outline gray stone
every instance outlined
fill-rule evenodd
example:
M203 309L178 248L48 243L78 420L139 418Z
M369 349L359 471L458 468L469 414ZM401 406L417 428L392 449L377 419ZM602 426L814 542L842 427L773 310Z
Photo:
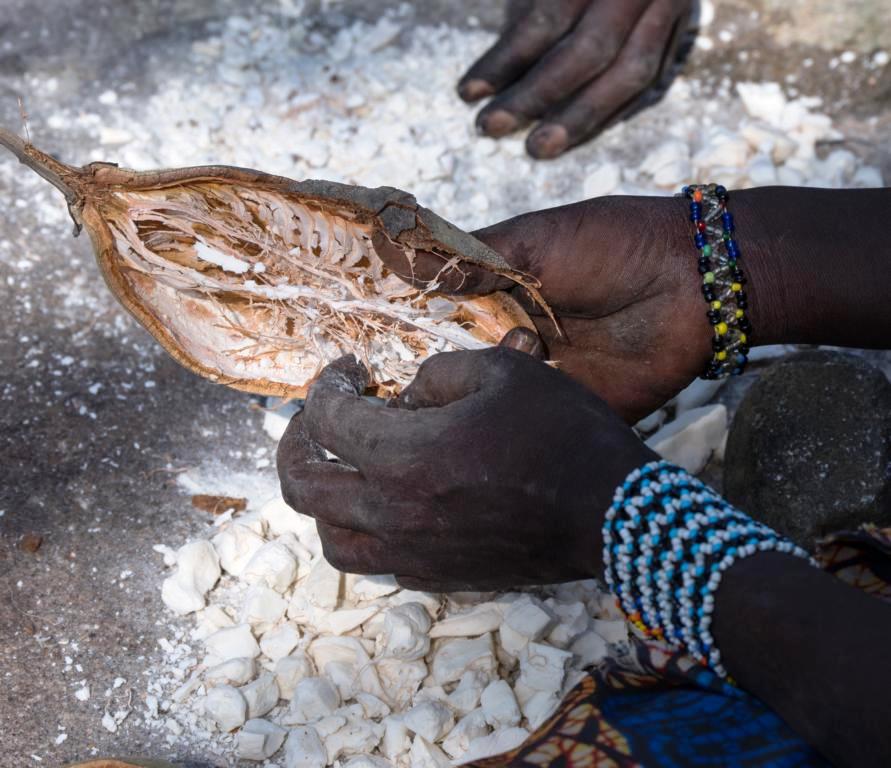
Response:
M724 494L732 503L802 545L810 548L818 536L865 522L891 525L891 384L881 372L859 358L840 353L808 352L773 367L749 389L733 421L725 453Z

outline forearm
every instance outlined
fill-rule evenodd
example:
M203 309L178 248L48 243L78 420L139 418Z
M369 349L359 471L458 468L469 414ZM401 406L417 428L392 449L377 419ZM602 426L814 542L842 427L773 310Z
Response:
M797 558L769 552L740 560L726 572L716 596L713 634L726 668L742 687L762 699L796 731L836 765L862 767L891 765L891 662L888 657L891 640L891 607L841 582Z
M891 239L887 233L891 210L891 189L855 190L832 190L771 187L732 192L730 206L735 218L742 255L741 263L749 280L749 303L755 344L805 343L874 348L891 348Z

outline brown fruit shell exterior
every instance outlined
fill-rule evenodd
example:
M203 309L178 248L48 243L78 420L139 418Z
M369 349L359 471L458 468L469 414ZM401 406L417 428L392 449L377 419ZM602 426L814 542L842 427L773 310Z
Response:
M93 760L83 763L78 763L69 765L65 768L176 768L173 765L167 762L144 758L128 758L124 761L116 759L103 759Z

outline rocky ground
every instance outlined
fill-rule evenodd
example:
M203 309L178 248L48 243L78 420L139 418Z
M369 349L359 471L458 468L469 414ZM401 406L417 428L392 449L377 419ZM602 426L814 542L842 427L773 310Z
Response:
M142 714L147 685L167 653L158 640L171 636L171 620L160 599L161 561L151 547L162 542L175 546L208 531L207 515L189 506L188 491L221 489L228 483L275 488L269 461L274 445L262 429L263 414L256 399L200 381L180 368L123 312L102 284L86 239L73 240L60 200L9 163L0 164L0 203L5 213L0 231L0 303L7 310L0 331L0 541L0 765L58 765L99 754L157 754L194 767L220 764L194 741L168 742L168 732L148 727ZM170 152L145 144L159 133L138 121L184 116L189 109L163 100L173 77L199 90L216 88L210 70L194 58L194 44L218 33L232 15L251 16L255 5L242 0L114 2L4 0L0 45L0 123L20 125L19 98L24 99L35 141L73 161L144 156L163 159L188 155L188 145ZM824 16L790 4L751 2L723 3L684 67L724 103L736 100L726 82L767 80L784 84L787 96L818 95L839 134L821 152L841 147L891 180L891 72L884 49L890 49L883 3L833 3L831 13L843 11L862 23L826 25ZM635 125L551 168L499 153L494 161L548 181L576 164L590 170L642 154L673 115L669 110L661 118L640 116ZM500 4L465 0L456 3L416 2L403 11L403 31L387 44L395 50L412 50L411 24L443 23L476 36L496 27ZM308 3L304 12L324 39L360 18L372 23L395 2ZM475 210L443 210L467 227L509 212L496 192ZM220 143L224 162L247 156L284 164L286 158ZM448 208L456 200L437 179L418 178L426 195ZM293 24L297 1L282 0L265 11L284 25ZM522 205L543 207L553 203L544 186L528 185ZM603 178L590 185L584 170L577 189L554 186L561 200L603 187ZM101 725L102 715L133 709L114 734ZM648 178L617 179L607 191L647 188ZM468 145L468 163L486 164L482 142ZM336 173L362 181L362 169L330 162ZM99 135L102 126L132 134L123 142ZM745 380L722 395L733 409ZM215 152L211 143L195 149L196 161ZM805 20L791 25L788 16L797 10Z

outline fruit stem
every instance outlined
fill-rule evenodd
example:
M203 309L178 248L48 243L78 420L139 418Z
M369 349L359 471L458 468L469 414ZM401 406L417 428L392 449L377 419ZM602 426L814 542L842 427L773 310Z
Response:
M18 159L23 164L29 167L52 184L64 194L70 206L76 205L81 197L65 180L64 176L69 175L72 169L39 150L16 134L0 127L0 144L10 150Z

